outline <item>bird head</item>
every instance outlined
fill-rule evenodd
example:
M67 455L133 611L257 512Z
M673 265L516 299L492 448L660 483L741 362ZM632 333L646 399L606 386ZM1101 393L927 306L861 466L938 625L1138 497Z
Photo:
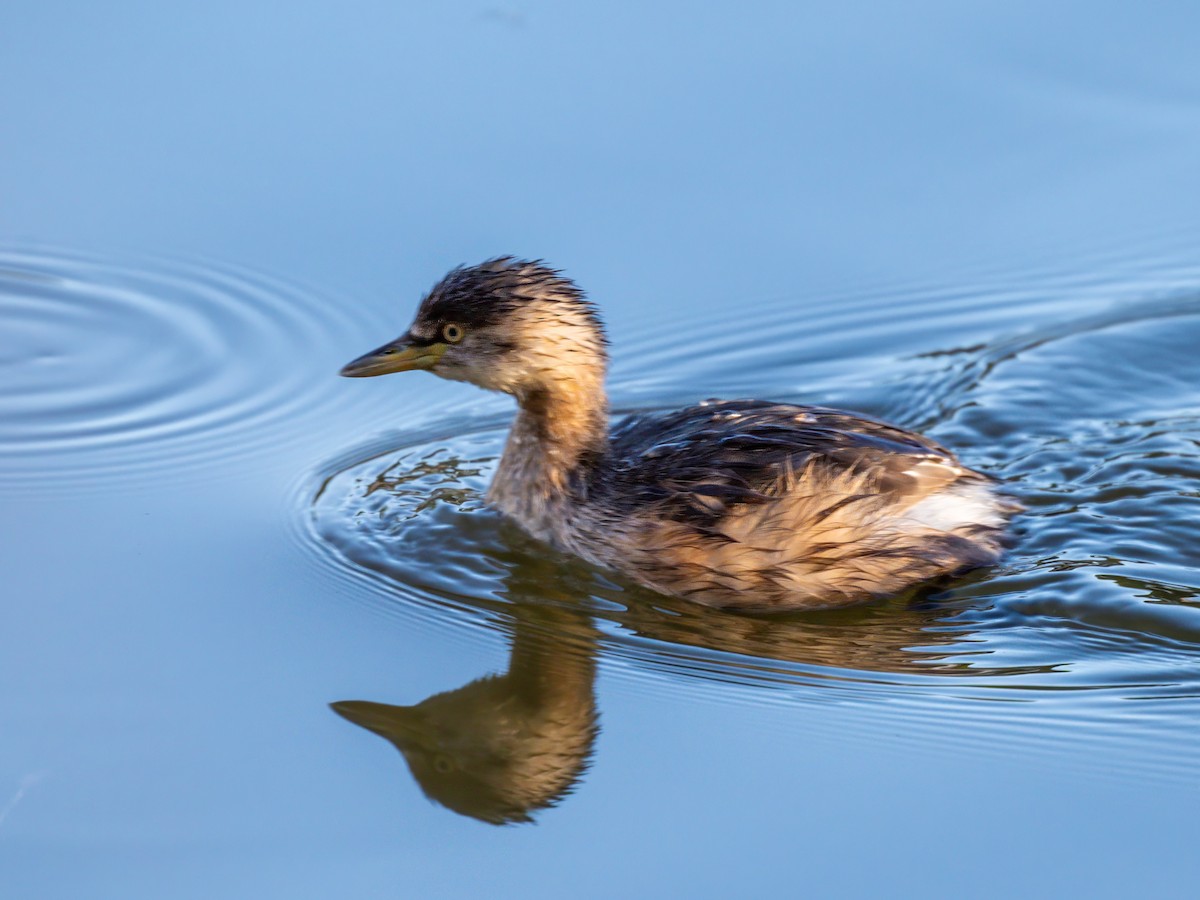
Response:
M444 378L472 383L480 387L525 397L559 380L578 379L583 372L602 377L607 363L606 338L596 309L572 281L541 263L502 257L475 266L455 268L424 297L406 334L350 362L340 372L347 377L364 377L422 369Z

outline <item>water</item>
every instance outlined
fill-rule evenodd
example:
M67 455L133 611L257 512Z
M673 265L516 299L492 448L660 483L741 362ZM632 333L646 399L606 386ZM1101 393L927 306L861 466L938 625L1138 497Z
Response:
M282 282L217 266L143 261L128 265L56 251L15 249L0 253L0 275L8 330L0 363L10 374L0 399L0 452L8 463L0 476L21 484L52 464L58 483L75 488L77 480L101 478L113 484L134 469L143 477L159 465L188 470L212 453L227 462L261 442L277 442L286 435L299 406L326 408L333 402L330 386L314 389L309 374L294 363L297 354L339 333L342 323L311 296Z
M91 11L52 3L3 13L0 129L0 564L6 586L0 660L0 889L14 897L793 895L1186 895L1200 874L1191 847L1200 715L1200 293L1196 15L1189 7L888 5L733 9L447 5L431 7L239 4L187 12L126 3ZM336 368L405 328L420 294L451 265L505 252L544 256L576 277L602 307L613 337L612 402L620 414L736 395L846 406L929 432L1025 504L1003 565L952 584L849 610L767 617L729 615L658 596L532 542L481 503L512 410L506 400L419 374L350 382ZM450 750L419 749L433 731Z

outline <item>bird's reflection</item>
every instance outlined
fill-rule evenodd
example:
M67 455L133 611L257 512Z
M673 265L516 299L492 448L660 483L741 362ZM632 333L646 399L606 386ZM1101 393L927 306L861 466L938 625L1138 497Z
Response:
M458 813L497 825L530 821L534 812L553 805L571 791L586 769L599 731L594 685L598 639L593 610L546 602L546 583L513 578L524 583L529 593L510 589L512 639L509 668L408 706L353 700L331 704L340 716L390 741L401 751L416 781L429 798ZM938 660L935 644L963 640L963 632L934 629L947 612L910 602L902 609L840 614L828 620L763 620L687 608L656 611L636 603L621 616L627 629L655 640L740 654L754 653L757 671L770 662L828 665L839 658L843 669L958 673L1003 674Z
M411 707L361 701L341 701L331 705L340 716L387 739L401 751L421 789L431 799L459 813L495 824L531 821L531 813L554 804L571 790L586 768L598 731L594 686L597 635L589 615L581 610L525 601L513 606L513 638L507 672L485 676L457 689L437 694Z

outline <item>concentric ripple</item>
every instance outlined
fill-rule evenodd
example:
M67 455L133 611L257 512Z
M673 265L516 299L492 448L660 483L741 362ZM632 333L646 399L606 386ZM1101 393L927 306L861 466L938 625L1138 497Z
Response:
M279 281L229 267L140 261L134 266L58 251L0 249L0 366L0 455L4 480L15 483L44 474L57 483L155 470L216 453L227 459L260 446L302 407L309 409L327 400L328 370L313 371L313 351L335 352L347 327L332 306Z
M1027 508L1017 523L1014 550L998 570L978 573L938 594L920 593L856 609L763 618L722 613L650 593L533 542L483 505L482 495L501 450L507 417L448 418L402 437L390 435L329 461L304 485L305 537L370 599L395 613L471 633L474 625L508 630L523 606L551 604L586 611L600 627L611 671L661 674L669 680L744 692L760 701L778 696L888 702L889 709L945 709L948 698L962 716L983 720L1059 699L1051 715L1088 726L1127 709L1126 701L1172 700L1200 711L1200 417L1200 298L1194 273L1177 273L1149 283L1110 285L1066 281L1034 288L897 294L897 320L886 353L869 336L878 328L878 300L841 303L792 325L777 307L760 313L782 337L770 354L788 365L764 365L752 328L703 330L656 351L646 344L626 348L637 364L626 368L618 348L612 394L630 410L667 406L709 394L753 394L788 400L834 402L921 427L957 449L965 461L994 473ZM1006 323L979 322L975 311L1005 309ZM685 381L706 386L688 393L673 387ZM1148 704L1159 715L1178 706ZM683 345L697 354L690 369Z

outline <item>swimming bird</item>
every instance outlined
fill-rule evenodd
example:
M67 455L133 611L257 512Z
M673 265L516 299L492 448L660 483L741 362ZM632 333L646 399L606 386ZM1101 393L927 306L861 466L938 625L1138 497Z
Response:
M853 412L761 400L707 401L672 412L634 415L610 426L605 380L608 364L607 339L597 309L570 279L545 264L506 256L450 271L423 299L406 334L346 364L340 374L354 378L417 370L512 395L519 407L487 495L487 502L536 538L626 576L648 588L713 606L753 611L829 608L887 596L929 580L993 564L1001 557L1005 526L1014 506L997 493L992 478L962 465L951 452L925 436Z

